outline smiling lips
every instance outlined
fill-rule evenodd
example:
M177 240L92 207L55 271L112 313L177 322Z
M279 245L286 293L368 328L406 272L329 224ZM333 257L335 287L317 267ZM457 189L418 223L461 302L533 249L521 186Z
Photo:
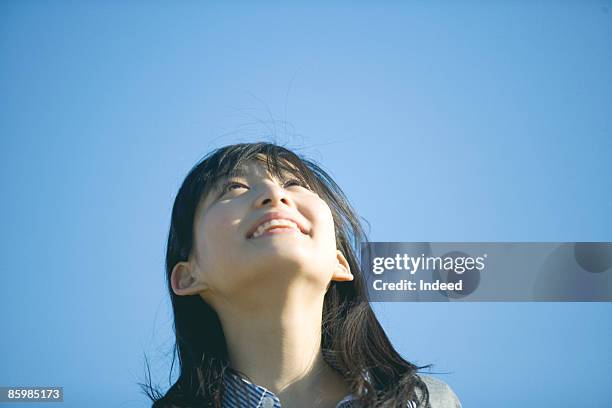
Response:
M262 235L266 234L290 232L302 232L298 226L295 222L285 219L272 219L261 224L255 231L250 238L256 238Z
M283 211L271 211L262 215L259 219L248 231L246 237L247 239L256 238L264 234L278 233L283 232L299 232L309 236L309 231L300 218L289 212Z

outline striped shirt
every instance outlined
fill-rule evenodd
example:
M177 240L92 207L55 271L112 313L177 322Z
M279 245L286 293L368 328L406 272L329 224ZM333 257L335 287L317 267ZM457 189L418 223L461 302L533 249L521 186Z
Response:
M225 382L226 388L222 403L222 408L236 408L240 407L249 408L281 408L282 406L278 397L272 392L261 386L252 383L247 380L230 373L226 378ZM335 408L364 408L360 402L353 394L349 394L338 402ZM416 404L411 401L407 401L406 408L416 408Z
M274 393L262 386L253 383L229 372L225 377L225 386L226 390L223 397L222 404L222 408L236 408L240 407L251 408L282 408L279 398ZM364 408L361 403L355 395L349 394L340 400L337 404L335 408ZM322 349L324 360L333 368L340 371L331 353ZM415 408L418 406L412 401L407 401L405 408Z

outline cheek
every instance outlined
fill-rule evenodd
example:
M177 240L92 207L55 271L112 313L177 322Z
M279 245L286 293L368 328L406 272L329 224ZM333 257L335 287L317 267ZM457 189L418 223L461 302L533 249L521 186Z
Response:
M205 268L209 270L214 270L219 264L223 264L223 255L227 253L227 249L231 244L230 240L234 238L232 234L233 229L232 225L237 221L231 214L212 211L201 219L197 226L198 246L200 261Z
M242 257L238 256L240 243L236 241L238 234L234 225L236 219L229 214L211 213L200 221L198 234L199 238L198 249L198 264L200 268L200 272L207 283L215 292L224 293L231 293L241 280L241 265Z
M208 234L209 236L228 235L228 232L232 229L232 225L237 221L231 214L211 214L211 217L205 217L202 227L204 232Z
M327 204L321 200L314 214L314 218L316 225L313 238L316 239L326 252L333 254L335 256L336 247L334 219L331 211Z
M218 203L209 209L209 211L200 218L200 224L201 232L209 236L228 236L232 234L232 231L235 231L242 217L240 209L236 205L232 205L228 203Z
M335 226L333 217L330 211L326 214L325 221L326 233L328 240L332 242L334 247L335 247Z

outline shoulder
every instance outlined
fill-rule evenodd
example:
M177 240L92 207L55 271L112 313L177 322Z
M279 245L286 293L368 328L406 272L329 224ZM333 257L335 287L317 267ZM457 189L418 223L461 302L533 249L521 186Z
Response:
M429 394L431 408L462 408L461 403L455 393L447 383L439 379L430 376L418 374L418 377L426 384Z

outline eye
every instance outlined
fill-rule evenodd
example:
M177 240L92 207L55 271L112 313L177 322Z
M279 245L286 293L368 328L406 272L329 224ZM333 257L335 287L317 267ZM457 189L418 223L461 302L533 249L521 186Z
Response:
M300 180L296 179L291 179L287 181L284 186L287 187L293 185L297 185L306 188L308 188L306 184Z
M248 188L247 186L239 182L233 181L229 181L223 185L222 190L223 193L233 190L234 190L234 187L239 187Z

